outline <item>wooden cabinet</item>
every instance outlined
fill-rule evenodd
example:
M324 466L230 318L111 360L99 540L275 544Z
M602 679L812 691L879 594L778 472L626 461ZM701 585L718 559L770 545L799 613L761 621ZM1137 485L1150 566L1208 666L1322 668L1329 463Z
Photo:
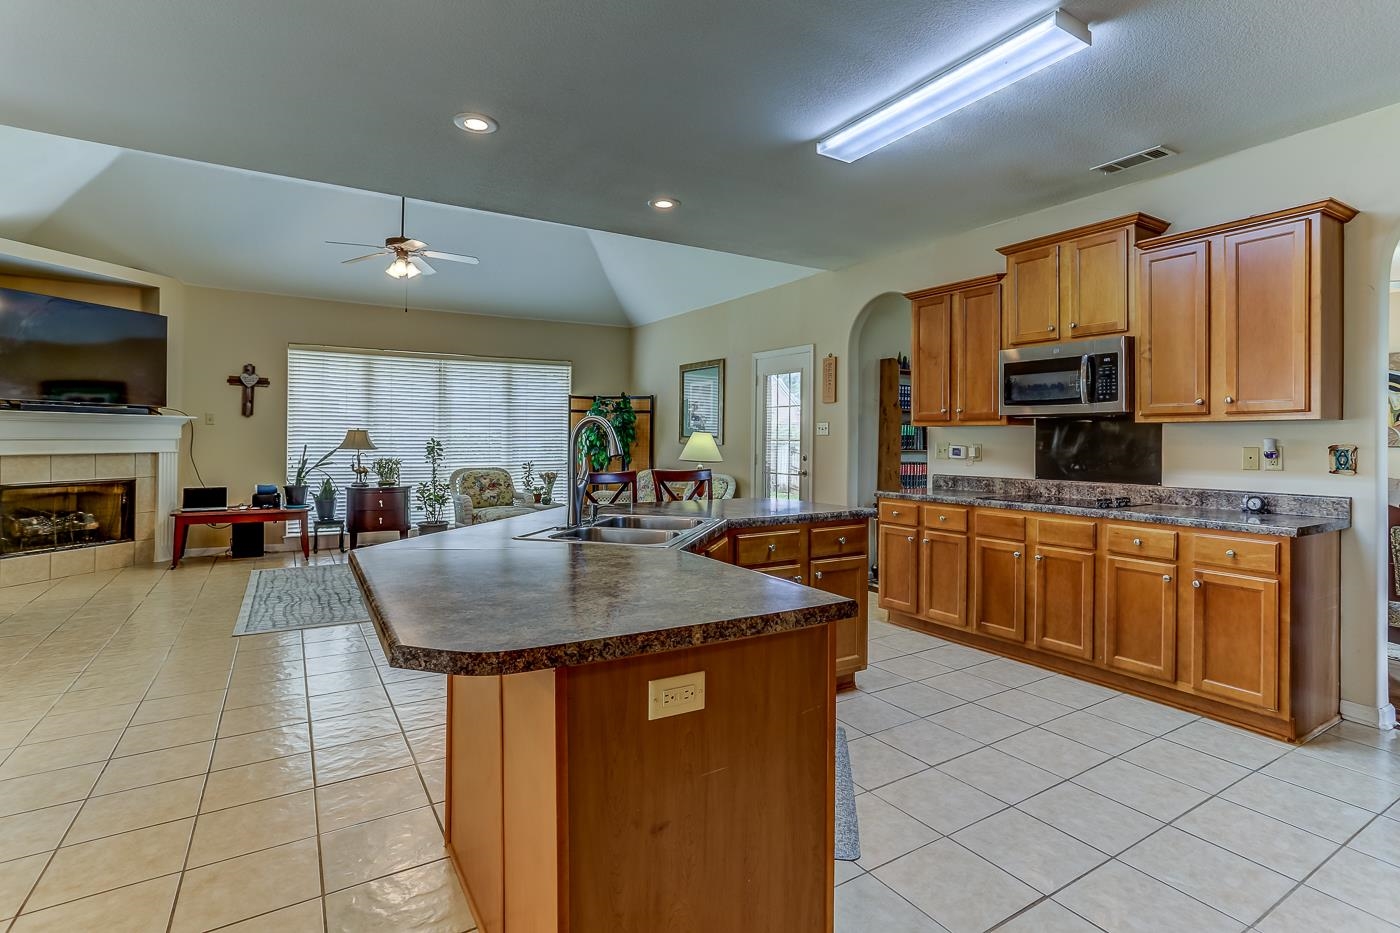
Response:
M909 293L913 325L911 359L912 423L916 425L971 424L1003 424L999 411L999 353L1001 337L1001 274L997 274Z
M1138 418L1153 421L1334 419L1342 416L1342 265L1343 227L1357 211L1333 199L1213 227L1140 241L1138 271L1142 334L1138 344Z
M1162 233L1169 223L1138 212L1000 248L1006 260L1003 346L1010 347L1134 332L1131 251L1136 241Z
M836 667L839 677L846 672L852 674L864 668L868 649L868 623L865 610L868 595L869 575L867 558L863 555L856 557L837 557L810 561L810 586L857 601L861 606L859 618L838 624L836 634Z
M400 539L408 538L410 528L409 487L355 486L347 486L347 530L349 534L351 550L358 546L358 534L385 531L398 531Z
M1106 667L1132 675L1168 682L1176 680L1177 620L1178 609L1177 564L1118 556L1109 554L1105 559L1103 579L1104 659Z
M732 563L732 549L730 537L725 535L705 547L703 552L707 557L727 563Z
M1289 740L1303 739L1336 721L1339 705L1339 535L1332 533L1295 538L1175 528L1158 524L882 498L881 515L901 521L880 525L880 602L895 623L1181 707Z

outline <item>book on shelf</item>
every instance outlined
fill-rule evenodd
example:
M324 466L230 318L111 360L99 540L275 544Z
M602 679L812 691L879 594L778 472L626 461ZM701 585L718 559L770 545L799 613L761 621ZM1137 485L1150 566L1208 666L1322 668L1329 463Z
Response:
M900 447L902 451L921 451L926 450L926 428L912 425L901 425Z
M921 492L926 490L928 479L928 463L901 463L900 468L900 484L902 492Z

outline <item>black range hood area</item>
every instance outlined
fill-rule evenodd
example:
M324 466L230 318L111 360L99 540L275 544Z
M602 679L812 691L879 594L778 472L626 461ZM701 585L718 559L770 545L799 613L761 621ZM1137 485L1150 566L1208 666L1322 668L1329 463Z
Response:
M1035 477L1039 479L1158 485L1162 482L1162 424L1137 423L1129 416L1120 418L1043 418L1035 420Z

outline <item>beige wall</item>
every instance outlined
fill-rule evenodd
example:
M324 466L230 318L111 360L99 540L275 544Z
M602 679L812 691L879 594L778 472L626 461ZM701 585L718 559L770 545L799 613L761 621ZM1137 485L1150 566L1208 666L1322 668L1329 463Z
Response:
M1343 698L1374 710L1384 705L1381 521L1384 481L1383 397L1378 375L1384 365L1385 341L1382 330L1391 257L1400 233L1400 169L1392 156L1400 147L1400 106L1393 106L1181 171L1010 220L637 329L634 339L634 386L658 395L657 438L675 437L677 415L676 365L693 359L728 358L725 463L744 485L751 481L752 354L760 350L815 343L817 359L834 352L841 360L839 402L816 406L815 420L831 422L831 436L814 438L814 496L843 503L868 498L858 467L860 445L872 444L874 425L859 417L860 357L859 326L872 300L886 292L902 292L1003 270L997 246L1134 211L1145 211L1172 221L1174 230L1184 230L1334 196L1363 211L1346 229L1345 346L1347 360L1345 420L1335 422L1258 425L1167 425L1164 434L1165 484L1315 493L1352 497L1355 527L1343 538ZM1026 427L939 430L940 439L984 444L984 461L960 467L970 473L1026 476L1033 471L1033 431ZM1257 445L1264 435L1280 438L1287 469L1278 475L1239 472L1240 445ZM1336 442L1360 445L1361 473L1354 477L1330 476L1326 468L1326 447ZM674 461L680 449L658 445L659 462Z
M584 394L613 394L630 388L630 335L625 328L560 324L453 313L409 310L191 287L187 291L187 342L184 410L196 418L193 435L199 470L206 484L229 486L231 501L248 500L255 483L285 483L286 409L286 359L288 344L301 344L572 361L574 392ZM249 361L272 385L255 391L255 413L250 419L240 415L241 392L225 381ZM204 529L191 540L191 547L220 546L228 540L228 532ZM181 464L181 481L192 485L196 480L187 456ZM269 541L279 538L282 526L268 526Z

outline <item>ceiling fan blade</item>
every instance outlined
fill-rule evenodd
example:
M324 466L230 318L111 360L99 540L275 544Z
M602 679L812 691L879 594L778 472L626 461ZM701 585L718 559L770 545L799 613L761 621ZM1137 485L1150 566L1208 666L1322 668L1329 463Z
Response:
M441 260L477 265L481 262L477 257L455 254L432 250L423 250L420 255Z
M347 264L356 263L365 260L380 257L386 255L383 249L375 252L341 261L341 264Z
M409 257L408 261L424 275L430 275L435 274L435 270L420 256L414 255Z
M426 249L427 244L422 241L411 238L409 238L398 244L403 248L411 252L418 252Z
M323 241L328 245L339 245L352 246L370 249L384 250L383 244L369 244L338 241Z

